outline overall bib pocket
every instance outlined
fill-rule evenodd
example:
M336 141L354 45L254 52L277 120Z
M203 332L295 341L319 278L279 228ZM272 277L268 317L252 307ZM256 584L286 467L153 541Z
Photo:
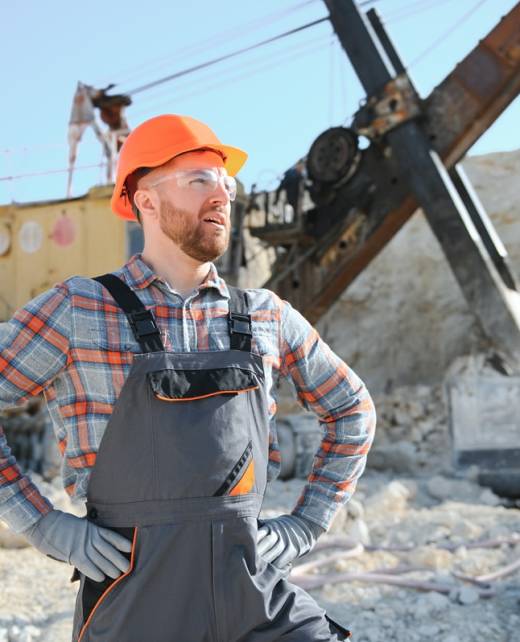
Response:
M181 402L192 401L218 395L228 395L242 393L257 389L259 385L254 373L246 369L235 367L226 367L211 369L167 369L148 373L148 380L155 398L168 402Z
M176 364L166 368L149 370L146 374L151 412L154 417L151 433L153 442L162 444L161 448L154 451L155 463L158 478L165 480L158 490L161 499L234 496L256 492L259 472L257 459L258 441L255 431L256 424L252 415L251 396L261 385L254 370L236 363L208 368L195 367L188 363L184 367ZM174 469L175 484L168 485L168 479Z
M98 613L102 611L104 605L106 605L110 595L117 586L126 582L127 578L132 574L135 566L135 555L137 543L138 527L133 527L129 528L116 528L112 529L132 540L132 548L130 553L120 553L130 560L130 566L127 572L122 574L115 579L107 576L102 582L97 582L85 576L82 588L81 598L83 613L83 622L77 642L81 642L83 640L87 630Z

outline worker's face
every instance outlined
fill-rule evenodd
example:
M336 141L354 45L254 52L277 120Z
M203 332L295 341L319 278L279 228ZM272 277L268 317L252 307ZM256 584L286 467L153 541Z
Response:
M153 189L157 190L160 201L159 222L160 228L164 235L173 241L184 253L201 262L213 261L224 253L228 247L230 235L230 196L221 179L212 191L206 192L181 184L175 179L169 180L168 176L175 176L177 171L200 169L215 169L221 176L226 174L221 156L211 150L201 152L191 152L181 155L147 176L148 182L153 183L163 178ZM210 218L217 218L219 223L211 222Z

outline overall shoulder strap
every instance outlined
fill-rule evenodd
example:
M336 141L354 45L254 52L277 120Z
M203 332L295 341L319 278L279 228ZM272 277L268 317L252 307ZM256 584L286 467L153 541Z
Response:
M130 324L133 333L136 339L139 343L143 352L151 352L164 351L164 347L162 341L159 330L152 313L148 311L135 293L123 280L113 274L108 273L94 278L108 290L114 299L124 312Z
M229 321L230 343L230 348L250 352L251 348L252 328L248 297L246 291L237 287L228 285L228 289L230 294L229 307Z

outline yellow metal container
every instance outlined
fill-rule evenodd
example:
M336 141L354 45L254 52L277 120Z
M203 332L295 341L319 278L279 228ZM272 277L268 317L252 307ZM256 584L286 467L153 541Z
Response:
M142 234L140 226L136 223L124 221L110 211L111 186L93 187L86 195L74 199L47 201L25 204L15 204L0 206L0 321L9 318L15 310L40 293L72 275L94 276L119 268L133 253L142 250Z

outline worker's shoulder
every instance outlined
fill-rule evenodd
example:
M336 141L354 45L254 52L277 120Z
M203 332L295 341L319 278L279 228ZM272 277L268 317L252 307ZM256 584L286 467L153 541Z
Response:
M92 278L79 275L74 275L69 277L60 283L56 284L56 287L62 287L73 297L80 297L100 299L103 295L102 292L103 288L102 284Z
M273 310L280 311L283 306L283 302L275 292L265 288L239 288L247 293L248 300L251 311L266 310Z
M295 313L299 315L288 300L282 298L275 292L266 288L243 288L248 294L251 310L255 311L260 310L273 310L277 316L282 316L289 317Z

